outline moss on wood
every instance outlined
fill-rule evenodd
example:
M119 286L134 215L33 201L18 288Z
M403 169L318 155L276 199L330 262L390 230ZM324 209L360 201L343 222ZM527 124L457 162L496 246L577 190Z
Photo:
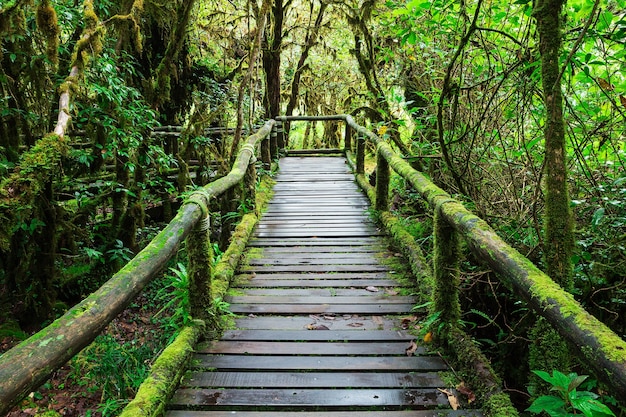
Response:
M119 417L155 417L164 415L167 402L173 393L187 367L187 363L200 336L204 329L204 323L197 321L191 326L184 328L174 341L162 353L157 359L152 367L149 375L141 385L135 397L123 410Z

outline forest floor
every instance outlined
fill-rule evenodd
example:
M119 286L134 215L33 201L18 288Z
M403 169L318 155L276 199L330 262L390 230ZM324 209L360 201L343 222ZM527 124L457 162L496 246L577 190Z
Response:
M133 388L127 385L120 399L111 399L107 393L111 391L111 386L105 387L105 378L101 375L107 370L95 371L98 366L113 367L128 359L107 351L106 347L100 346L94 343L60 369L52 374L49 380L23 400L8 413L6 417L24 417L31 416L104 417L117 414L129 400L123 398L133 398L135 393ZM144 292L132 305L121 313L102 333L105 341L110 341L109 345L119 345L123 356L128 350L123 346L151 346L155 356L143 359L146 370L162 348L164 331L162 321L153 320L161 306L156 305L150 295ZM0 353L4 352L20 342L14 338L8 337L0 340ZM105 361L113 362L106 365Z

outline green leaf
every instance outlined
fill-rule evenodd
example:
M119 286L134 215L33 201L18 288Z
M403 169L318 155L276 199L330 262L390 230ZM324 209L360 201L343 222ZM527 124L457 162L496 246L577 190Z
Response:
M589 376L583 375L570 374L571 381L568 387L568 392L570 392L574 390L580 386L588 377Z
M565 405L565 401L560 398L553 396L549 396L545 395L537 398L532 404L526 411L533 413L538 414L544 411L551 416L558 417L567 415L563 408ZM537 373L537 371L533 371L533 372Z

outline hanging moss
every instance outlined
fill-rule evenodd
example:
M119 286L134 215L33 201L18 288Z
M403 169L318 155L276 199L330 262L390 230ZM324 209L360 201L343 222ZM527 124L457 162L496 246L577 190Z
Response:
M100 21L94 10L93 4L93 0L84 0L84 10L83 17L85 24L82 37L77 41L72 58L72 66L78 67L82 71L86 66L90 56L98 55L103 49L102 39L105 32L104 26L100 24Z
M49 60L53 63L55 67L58 65L58 50L60 42L60 29L58 23L57 15L49 0L43 0L38 6L36 15L37 27L43 34L46 40L47 47L46 54Z

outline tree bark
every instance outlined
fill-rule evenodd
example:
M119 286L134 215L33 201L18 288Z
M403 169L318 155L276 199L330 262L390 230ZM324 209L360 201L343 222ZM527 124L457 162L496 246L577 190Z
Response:
M546 170L545 191L546 195L544 256L547 274L564 288L571 291L573 284L573 270L571 261L574 245L572 216L569 206L570 201L567 186L565 135L559 59L561 47L561 11L567 0L542 0L537 3L533 14L536 19L540 42L542 84L546 111L546 119L544 132L545 142L545 164Z

